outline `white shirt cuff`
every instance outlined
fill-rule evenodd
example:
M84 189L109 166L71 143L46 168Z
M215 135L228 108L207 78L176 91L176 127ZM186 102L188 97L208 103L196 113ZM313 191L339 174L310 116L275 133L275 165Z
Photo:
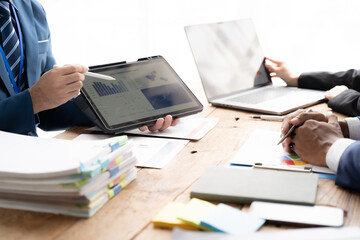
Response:
M345 118L345 120L347 123L349 130L349 138L352 139L356 140L360 140L360 119L356 117L351 117L353 118Z
M356 142L354 140L345 138L341 138L334 142L332 146L329 149L326 155L326 162L329 168L334 171L336 172L339 164L340 159L343 153L348 146L354 142Z

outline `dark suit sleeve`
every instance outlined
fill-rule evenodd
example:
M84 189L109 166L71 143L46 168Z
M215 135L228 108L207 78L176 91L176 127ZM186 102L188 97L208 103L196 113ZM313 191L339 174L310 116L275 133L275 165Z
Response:
M360 115L360 99L359 101L360 93L360 71L352 69L350 70L336 73L322 72L304 73L300 75L298 82L298 86L301 88L306 88L320 90L329 90L334 87L339 85L343 85L347 86L350 90L345 91L328 102L328 106L337 112L350 116L356 116Z
M35 122L32 104L31 98L28 89L16 95L5 99L0 101L0 110L1 108L0 117L0 130L10 132L22 134L27 134L32 131L34 131Z
M39 113L40 122L39 127L46 131L55 130L59 130L64 129L75 126L93 126L94 124L84 115L82 113L75 105L72 100L71 100L66 103L54 109L47 110Z
M328 101L328 106L334 110L335 111L352 117L359 116L360 114L360 92L356 91L352 89L348 89L332 99Z
M358 91L360 91L360 71L352 69L351 70L334 73L324 72L319 72L305 73L301 74L298 80L298 87L303 88L313 89L320 90L328 90L338 85L344 85L351 89Z
M348 188L360 191L360 141L356 141L347 147L340 159L335 181L335 185L336 184L342 187Z

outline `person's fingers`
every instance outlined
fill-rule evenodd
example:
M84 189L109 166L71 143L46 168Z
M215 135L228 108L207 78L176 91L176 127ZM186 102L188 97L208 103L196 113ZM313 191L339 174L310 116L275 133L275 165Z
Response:
M281 127L281 137L287 133L291 126L291 124L289 120L284 120Z
M274 63L276 64L280 64L283 62L275 60L271 58L265 57L267 61L268 59L269 61Z
M62 81L60 81L64 84L68 85L72 84L76 82L80 82L85 80L85 78L84 74L78 73L73 73L68 75L62 76Z
M294 112L287 115L284 119L282 123L281 130L281 135L285 135L289 129L292 125L291 120L302 113L306 111L303 109L299 109Z
M86 73L88 71L88 67L84 67L86 66L75 64L77 65L66 65L61 67L57 67L56 69L60 74L65 75L71 74L74 73Z
M275 65L266 65L266 66L271 73L277 73L279 71L279 67Z
M157 120L154 125L150 126L143 126L138 129L141 131L147 131L145 130L154 131L162 131L168 128L168 127L177 125L180 120L180 119L173 119L171 115L167 115L165 118L161 118L157 119Z
M296 143L295 142L291 142L289 145L289 149L292 150L288 153L295 153L295 155L297 150L296 147Z
M306 121L310 119L314 119L313 120L326 122L328 121L327 117L323 114L315 112L304 112L289 121L293 125L298 126L302 124Z
M285 139L282 144L284 151L289 152L287 153L291 153L292 151L291 147L290 146L290 145L292 141L293 140L289 137Z
M163 118L159 118L154 125L150 126L148 126L148 128L150 131L154 131L159 130L162 126L164 122L164 119Z
M328 116L327 114L328 122L328 123L334 126L339 126L338 120L337 116L333 114L329 114Z
M139 128L140 131L144 131L148 130L148 127L147 126L143 126Z
M330 91L326 91L324 95L326 99L330 100L331 96L331 95Z
M73 82L69 84L65 85L64 89L64 93L69 93L75 91L77 91L81 89L83 85L82 81L75 81L77 82Z
M171 126L175 126L180 122L180 118L177 118L173 120L171 124Z
M167 115L164 120L163 124L159 130L160 131L162 131L166 129L171 126L172 121L172 117L171 115Z

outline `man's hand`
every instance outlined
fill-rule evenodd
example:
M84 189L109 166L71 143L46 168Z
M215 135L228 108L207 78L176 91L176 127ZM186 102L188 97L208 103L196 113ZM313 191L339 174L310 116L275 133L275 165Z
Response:
M296 111L287 115L284 119L281 128L281 137L286 134L292 125L299 126L300 126L306 121L312 119L317 121L321 121L326 122L328 121L327 117L324 114L316 112L307 112L306 113L304 109L300 109ZM289 136L284 140L282 144L285 151L289 153L293 152L293 149L291 149L290 145L292 141L291 136Z
M80 65L68 65L63 67L58 67L51 70L42 75L42 76L29 90L33 106L33 109L35 114L45 110L51 109L60 106L79 94L80 90L83 87L82 82L85 78L84 73L88 71L88 68Z
M156 123L154 125L150 126L144 126L139 128L140 131L144 131L148 130L153 131L158 131L156 130L162 131L168 128L168 127L177 125L180 120L179 118L173 120L172 116L170 115L168 115L164 118L166 119L162 118L157 119Z
M342 133L340 125L335 115L332 114L327 116L328 122L321 121L317 121L312 119L307 120L299 127L295 131L295 135L291 138L292 149L300 158L309 163L320 166L327 166L326 161L326 155L329 149L336 140L344 137Z
M325 97L329 100L333 99L335 97L345 91L349 89L344 85L338 85L340 86L335 86L335 87L325 92Z
M298 81L299 75L294 73L291 71L290 70L286 63L268 58L266 58L266 66L270 72L271 73L271 77L278 77L285 81L288 87L297 87L298 85Z

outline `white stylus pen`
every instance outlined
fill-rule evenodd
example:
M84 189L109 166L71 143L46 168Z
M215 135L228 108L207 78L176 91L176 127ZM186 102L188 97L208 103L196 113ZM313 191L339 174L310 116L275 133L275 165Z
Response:
M86 72L84 75L96 78L107 80L116 80L116 79L110 76L96 73L90 72ZM57 68L59 67L57 64L53 66L53 68Z
M254 119L258 119L272 121L283 121L284 117L285 116L269 115L250 115L249 117Z
M96 73L90 72L86 72L85 75L88 76L101 79L108 80L116 80L116 79L110 76Z

